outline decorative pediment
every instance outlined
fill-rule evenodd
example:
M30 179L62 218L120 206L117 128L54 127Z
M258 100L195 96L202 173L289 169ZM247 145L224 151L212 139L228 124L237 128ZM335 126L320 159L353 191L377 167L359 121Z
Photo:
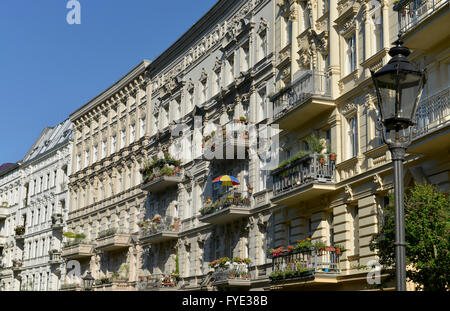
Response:
M353 102L349 102L345 104L341 109L342 114L344 114L346 116L350 115L356 112L357 108L357 105Z

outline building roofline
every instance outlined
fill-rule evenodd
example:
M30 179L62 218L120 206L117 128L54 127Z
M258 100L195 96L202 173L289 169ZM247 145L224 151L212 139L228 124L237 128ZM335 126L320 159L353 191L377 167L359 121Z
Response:
M132 80L139 74L143 72L149 66L151 62L145 59L144 59L132 69L122 77L101 93L79 108L72 113L71 113L69 119L73 122L90 110L113 95Z
M232 7L243 1L241 0L220 0L210 9L192 26L180 37L176 41L160 54L157 58L153 60L150 69L151 73L155 71L158 72L165 68L167 64L176 59L177 57L185 52L185 46L192 46L200 38L204 35L204 32L211 29L211 24L214 24L215 22L224 18L224 13Z

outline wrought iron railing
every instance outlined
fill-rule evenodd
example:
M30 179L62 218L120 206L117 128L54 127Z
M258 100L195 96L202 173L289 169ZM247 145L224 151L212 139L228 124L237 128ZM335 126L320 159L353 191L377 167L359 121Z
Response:
M214 268L214 271L212 277L213 281L216 282L228 280L251 280L250 275L248 271L248 265L244 263L230 263L227 265Z
M139 283L138 285L141 290L164 289L177 288L179 281L178 283L178 278L172 276L167 274L153 274L150 276L140 278Z
M413 134L413 138L417 138L422 136L430 132L440 128L450 123L450 105L449 101L450 87L440 92L427 98L420 102L415 117L415 121L417 125Z
M314 182L321 183L330 183L335 182L336 169L335 166L335 161L330 160L330 156L325 155L322 159L320 154L313 153L298 159L282 167L272 171L273 181L273 194L274 196L282 193L305 185L306 184Z
M328 77L325 72L307 70L300 77L273 97L271 99L273 102L274 119L277 119L287 113L293 108L301 104L310 98L315 95L322 96L330 96L330 82Z
M215 199L207 198L204 204L203 208L200 209L200 213L203 215L211 214L231 206L247 207L251 206L250 198L243 196L243 192L236 190L229 190L223 193L222 193Z
M167 216L156 222L150 221L144 226L141 227L141 237L146 237L157 234L161 232L167 231L174 232L179 232L180 228L180 222L179 218L174 217L170 216Z
M317 273L332 274L340 274L340 256L334 251L319 250L312 248L309 250L304 250L297 252L292 252L274 257L272 261L272 270L271 279L274 280L295 277L309 276Z
M394 8L399 11L400 17L400 29L402 33L404 33L410 30L420 23L426 18L434 13L439 9L445 5L448 4L449 0L405 0L407 1L402 1Z

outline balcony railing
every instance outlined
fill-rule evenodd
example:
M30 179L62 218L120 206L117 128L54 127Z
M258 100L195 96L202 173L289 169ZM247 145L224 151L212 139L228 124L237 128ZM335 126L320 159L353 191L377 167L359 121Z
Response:
M166 217L158 221L151 221L151 220L138 224L141 228L140 234L140 238L147 241L151 243L156 243L174 239L178 238L178 233L180 229L180 222L179 218L175 218L170 216L166 216Z
M400 13L400 28L402 33L407 32L416 26L420 23L425 19L430 16L438 10L449 2L448 0L406 0L398 3L395 7L395 9L398 9Z
M218 199L214 200L210 198L207 198L203 206L200 210L201 215L200 220L204 222L213 223L219 223L231 221L249 215L251 204L249 197L244 197L240 191L235 190L231 190L222 194Z
M94 253L94 244L91 242L87 241L83 239L76 239L76 240L68 242L65 243L63 247L61 256L67 258L72 259L83 258L87 258L91 257Z
M229 282L229 281L233 282L237 280L236 285L240 283L244 284L248 283L249 286L251 278L248 269L248 265L244 263L230 263L227 265L214 268L213 277L213 283Z
M49 263L52 264L60 264L62 261L62 256L61 258L62 253L61 251L53 250L51 251L49 251Z
M271 281L274 282L285 279L291 279L309 277L319 274L340 274L340 257L335 250L333 251L319 250L312 248L309 250L302 250L297 252L293 252L281 254L273 258L272 263L272 273L270 276Z
M450 106L449 99L450 87L440 92L435 95L431 96L420 102L415 117L415 122L417 123L416 130L413 134L413 137L416 138L423 136L429 133L445 126L450 123Z
M64 223L63 218L61 214L54 214L56 215L52 215L51 220L52 218L52 229L55 230L59 230L63 229Z
M276 196L312 183L331 183L335 182L336 169L335 166L335 161L332 161L326 154L322 159L318 154L314 153L298 159L282 167L277 169L272 172L273 180L273 196Z
M95 248L104 250L109 251L125 248L129 247L131 240L131 235L123 231L116 228L111 228L106 230L99 232L96 240L97 244Z
M178 278L165 274L152 274L154 275L139 278L138 286L140 290L164 290L177 289L178 287Z
M325 97L330 96L330 84L329 79L324 72L310 70L305 72L290 85L285 88L270 99L273 103L274 119L278 119L288 113L294 108L300 105L313 96L321 96Z

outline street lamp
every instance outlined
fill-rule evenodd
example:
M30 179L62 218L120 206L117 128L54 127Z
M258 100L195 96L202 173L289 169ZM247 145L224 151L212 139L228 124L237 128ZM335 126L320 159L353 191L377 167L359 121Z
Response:
M95 280L92 276L90 271L88 271L86 275L83 279L83 286L85 291L91 291L93 286L94 280Z
M403 197L404 193L403 182L403 162L405 158L405 153L407 148L411 142L414 123L414 117L425 82L425 72L418 69L406 59L411 51L406 47L402 46L403 43L399 34L399 39L393 43L396 45L390 49L389 54L392 57L386 65L376 72L371 71L372 77L376 91L380 116L379 123L376 125L382 134L383 141L387 144L391 152L394 169L395 213L395 243L396 265L397 287L397 291L406 291L406 249L404 215Z

